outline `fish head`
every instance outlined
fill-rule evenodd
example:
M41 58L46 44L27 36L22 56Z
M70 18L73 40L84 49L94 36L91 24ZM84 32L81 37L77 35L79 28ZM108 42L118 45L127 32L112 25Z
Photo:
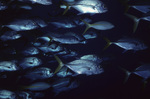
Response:
M46 73L44 73L47 78L52 77L54 74L51 69L49 69L47 68L44 72Z
M94 8L95 10L100 13L104 13L108 11L108 8L106 6L103 2L98 3L95 7L94 5Z
M85 39L92 39L97 37L97 34L95 32L89 31L91 32L87 32L87 33L83 35Z

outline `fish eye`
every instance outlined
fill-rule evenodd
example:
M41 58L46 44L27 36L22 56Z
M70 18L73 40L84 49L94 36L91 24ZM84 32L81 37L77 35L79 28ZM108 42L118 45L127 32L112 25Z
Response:
M102 7L105 9L107 9L107 8L103 3Z

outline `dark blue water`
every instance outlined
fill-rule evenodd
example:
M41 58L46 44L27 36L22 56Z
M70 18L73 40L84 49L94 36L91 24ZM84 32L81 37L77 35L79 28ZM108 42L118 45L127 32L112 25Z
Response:
M124 8L118 0L101 0L106 4L108 8L108 12L101 14L96 14L91 16L87 14L82 16L91 18L93 23L99 21L107 21L112 23L116 26L112 30L100 31L92 29L88 30L93 30L97 32L98 37L94 39L88 40L87 44L69 45L63 45L68 49L78 52L79 56L82 56L88 54L95 54L101 57L110 57L107 61L102 63L102 67L104 68L104 73L97 75L88 76L84 75L80 75L74 78L81 82L79 87L66 92L63 92L58 95L54 97L53 92L52 94L51 90L42 91L47 94L42 99L100 99L146 99L150 98L149 92L150 90L150 81L148 78L147 83L144 89L143 86L142 78L136 75L132 74L128 80L125 84L123 83L126 75L123 71L121 71L119 67L122 67L130 71L132 71L143 63L147 63L150 62L150 50L149 48L143 51L138 51L136 52L132 51L128 51L123 53L124 50L115 45L111 45L110 47L103 51L104 46L105 47L106 43L103 37L106 37L110 39L110 41L116 41L122 37L129 37L138 38L142 40L148 46L150 46L149 34L150 28L150 22L141 20L137 29L135 33L133 33L133 20L124 15ZM53 0L53 5L46 6L35 4L32 11L27 11L23 10L16 12L11 9L6 10L5 12L1 12L1 23L6 23L17 17L39 17L46 20L51 20L52 17L60 16L64 9L59 9L57 1ZM10 45L10 48L14 47L20 51L24 47L37 36L41 36L43 34L38 30L33 30L32 33L34 34L30 34L30 32L24 32L24 38L14 41L9 42L5 42ZM6 89L15 91L17 85L19 84L15 82L17 80L18 76L23 75L24 71L14 72L8 73L8 79L1 79L1 89ZM75 28L66 30L67 29L55 29L51 26L45 27L55 31L64 33L67 31L71 31L79 33L83 33L85 28L85 24L83 27L79 26ZM6 56L5 54L1 54L1 60L18 59L24 58L18 55L12 56ZM127 12L138 17L140 17L144 14L132 8L130 8ZM77 14L76 10L72 9L67 12L68 13L64 16L68 17ZM45 62L50 59L43 58ZM1 50L6 49L2 45ZM26 81L24 80L19 83L25 83ZM67 62L69 60L61 59ZM3 29L4 32L8 29ZM0 43L3 45L3 42ZM37 56L42 57L43 56Z

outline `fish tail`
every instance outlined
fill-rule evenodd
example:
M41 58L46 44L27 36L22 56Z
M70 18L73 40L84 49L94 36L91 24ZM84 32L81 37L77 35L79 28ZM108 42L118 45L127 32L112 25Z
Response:
M59 64L54 73L55 75L59 70L60 72L60 69L65 65L63 63L58 56L54 55L54 56L58 63Z
M108 38L104 37L103 38L107 43L103 50L107 49L112 43Z
M140 19L141 18L138 18L132 15L126 13L125 15L132 19L134 21L133 32L134 34L137 29Z
M83 33L82 35L84 35L89 28L90 28L90 24L85 21L81 19L80 19L85 25L86 23L86 28Z
M129 77L131 74L131 72L124 68L120 67L119 67L124 73L125 71L125 78L123 82L124 84L128 81Z
M69 9L70 8L68 4L66 2L62 1L62 2L66 7L66 8L62 15L65 15Z

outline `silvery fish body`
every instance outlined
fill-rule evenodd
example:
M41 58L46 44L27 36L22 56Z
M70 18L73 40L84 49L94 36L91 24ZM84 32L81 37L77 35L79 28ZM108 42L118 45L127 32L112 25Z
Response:
M64 20L61 22L62 21L58 22L49 22L54 25L58 28L73 28L77 26L72 22L67 20Z
M0 99L17 99L17 97L15 93L11 91L7 90L0 90Z
M104 13L108 11L104 3L98 0L80 0L76 2L74 2L76 3L72 5L72 7L79 11L81 14L90 13L94 13L92 14L99 13Z
M50 44L52 45L46 46L42 46L36 47L45 53L54 52L58 52L63 51L63 47L54 43Z
M150 79L150 64L147 64L143 65L135 69L135 71L133 73L145 79L146 81L149 77Z
M26 73L25 76L27 78L28 78L32 80L45 79L49 78L53 76L53 73L51 69L44 67L40 67L38 68L37 68Z
M40 59L36 57L27 57L23 59L19 65L24 69L29 68L30 68L41 65L42 63L41 59Z
M13 40L19 39L21 36L19 33L18 35L16 31L8 31L6 32L1 36L0 37L0 38L2 41Z
M57 95L62 92L64 91L68 91L72 89L76 88L80 85L79 84L76 80L72 80L69 78L63 78L61 79L57 80L52 84L53 90L53 92Z
M64 34L56 33L48 33L47 35L51 37L54 41L59 42L63 44L79 44L80 43L84 44L87 42L83 40L85 40L83 36L82 38L82 36L77 34L73 32L69 32Z
M0 11L4 10L8 8L7 4L6 6L1 0L0 3Z
M24 89L27 89L33 91L42 91L47 89L51 87L52 86L48 83L42 82L37 82L35 83L34 83L28 86L24 86Z
M29 2L29 1L33 3L33 4L36 3L44 5L51 5L52 4L52 0L20 0L18 1L25 2Z
M73 73L69 71L67 67L63 67L56 75L59 77L64 77L71 76Z
M133 6L130 6L144 13L146 13L150 11L149 7L150 9L150 6L148 5L137 5Z
M83 35L85 39L92 39L97 38L97 36L96 32L92 31L88 31Z
M100 22L95 22L95 23L88 25L91 27L98 30L108 30L114 28L115 26L109 22L105 21L98 21Z
M146 16L146 17L139 18L147 21L150 21L150 16Z
M32 99L32 97L30 93L23 91L18 93L19 97L19 98L24 99Z
M48 37L46 36L42 36L44 37L38 37L36 41L32 43L34 44L33 45L37 47L40 46L48 46L50 41L52 40Z
M137 39L128 38L124 38L119 40L118 41L113 43L112 41L112 43L126 50L132 50L136 51L140 50L144 50L148 48L144 43Z
M51 5L52 4L52 0L30 0L31 2L40 4L45 5Z
M29 47L25 49L21 52L26 56L35 55L39 54L39 50L37 48L33 47Z
M0 64L0 71L15 71L19 69L16 64L16 61L1 61Z
M40 27L44 27L48 25L42 20L37 20L33 21L32 19L17 19L13 21L6 25L3 25L15 31L23 31L36 29Z

